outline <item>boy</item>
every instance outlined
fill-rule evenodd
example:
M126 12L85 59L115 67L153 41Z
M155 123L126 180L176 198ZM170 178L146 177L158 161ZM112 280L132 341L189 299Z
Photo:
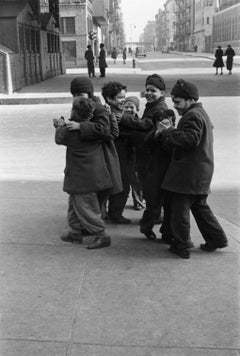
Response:
M127 224L131 223L131 220L124 217L122 214L127 201L130 188L130 177L128 168L127 155L127 145L126 138L120 134L119 137L115 140L115 144L119 159L121 175L122 182L123 186L123 190L116 194L112 194L109 196L108 213L108 218L112 223L117 224ZM127 88L124 85L116 81L105 83L102 89L102 95L105 100L106 104L108 104L110 108L111 113L110 115L117 119L118 122L120 122L122 118Z
M97 240L101 242L97 247L95 243L93 248L106 247L111 244L111 238L106 234L104 222L101 217L101 213L97 193L112 188L112 181L105 161L102 140L86 141L82 140L78 130L69 131L65 123L63 117L59 120L54 120L54 125L56 128L55 140L57 144L61 144L67 146L65 176L63 190L69 194L68 221L70 230L67 234L62 236L61 239L66 242L81 243L84 230L95 236ZM95 106L93 100L85 97L74 97L70 121L81 123L92 119Z
M176 129L171 128L169 124L162 124L158 131L163 144L166 144L172 148L170 163L162 183L161 188L167 191L171 197L171 208L170 227L173 240L169 251L185 259L190 259L189 242L191 241L190 236L190 210L196 221L198 227L205 241L200 247L203 251L212 252L219 248L227 247L228 243L225 233L207 203L207 198L209 193L214 167L213 142L213 127L209 117L203 108L202 104L197 102L199 98L198 88L192 83L181 79L176 82L171 92L172 100L175 108L181 117L179 121Z

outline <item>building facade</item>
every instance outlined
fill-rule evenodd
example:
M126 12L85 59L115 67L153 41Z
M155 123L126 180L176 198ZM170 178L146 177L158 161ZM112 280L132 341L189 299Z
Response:
M212 40L213 22L214 8L212 0L195 0L193 10L193 22L192 45L193 49L196 45L199 52L213 52L213 38Z
M61 53L59 28L57 27L55 18L53 14L49 13L43 16L40 12L40 5L39 1L15 0L8 1L4 0L0 0L0 75L1 77L0 92L6 93L10 93L23 87L62 73L64 70Z
M164 12L160 8L155 16L156 34L155 39L156 49L164 52L166 49L182 51L188 51L209 52L214 53L218 45L226 48L229 43L234 48L236 53L240 54L240 4L239 0L167 0L164 6Z
M228 44L232 46L237 54L240 54L240 3L236 3L227 7L224 3L213 16L213 50L215 51L218 45L220 45L225 49Z

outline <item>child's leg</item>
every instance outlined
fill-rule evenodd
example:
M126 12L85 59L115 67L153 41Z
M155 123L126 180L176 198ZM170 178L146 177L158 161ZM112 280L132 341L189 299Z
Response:
M73 199L72 200L74 211L79 222L79 226L81 226L91 234L101 236L106 236L105 227L104 222L101 217L101 211L97 195L96 193L90 193L86 194L76 194L72 195Z
M68 224L70 228L70 232L74 234L78 234L81 235L81 230L82 232L83 227L81 224L80 220L79 220L75 210L74 203L74 195L72 194L69 195L68 204L68 212L67 216L68 220Z

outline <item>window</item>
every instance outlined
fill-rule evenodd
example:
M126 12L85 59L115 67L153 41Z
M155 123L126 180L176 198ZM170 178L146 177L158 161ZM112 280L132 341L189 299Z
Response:
M64 34L75 34L75 17L61 17L61 33Z

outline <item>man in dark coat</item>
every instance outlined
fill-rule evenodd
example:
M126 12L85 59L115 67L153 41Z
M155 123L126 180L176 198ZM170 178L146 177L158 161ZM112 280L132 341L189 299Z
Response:
M170 251L178 255L183 258L190 258L189 246L191 248L190 229L190 210L195 219L199 229L205 241L200 247L204 251L212 252L218 248L224 248L228 244L226 236L222 228L207 203L207 199L210 189L210 185L212 178L214 165L213 150L213 127L211 122L201 103L197 103L199 96L197 87L192 83L180 79L174 86L171 92L174 107L181 116L176 130L163 124L160 129L163 143L172 147L172 153L171 160L161 187L171 194L171 210L170 227L173 239Z
M99 58L99 65L100 73L100 77L105 77L105 72L107 67L106 58L106 52L104 48L105 46L102 42L100 45L100 50L98 60Z
M229 72L228 74L230 75L232 74L233 60L234 55L235 57L235 52L233 48L232 49L231 45L228 45L228 47L225 52L224 55L224 56L228 56L227 57L226 63L227 69Z
M87 48L88 48L85 52L85 58L87 61L88 73L89 77L95 77L94 59L93 50L92 52L91 45L88 45Z

